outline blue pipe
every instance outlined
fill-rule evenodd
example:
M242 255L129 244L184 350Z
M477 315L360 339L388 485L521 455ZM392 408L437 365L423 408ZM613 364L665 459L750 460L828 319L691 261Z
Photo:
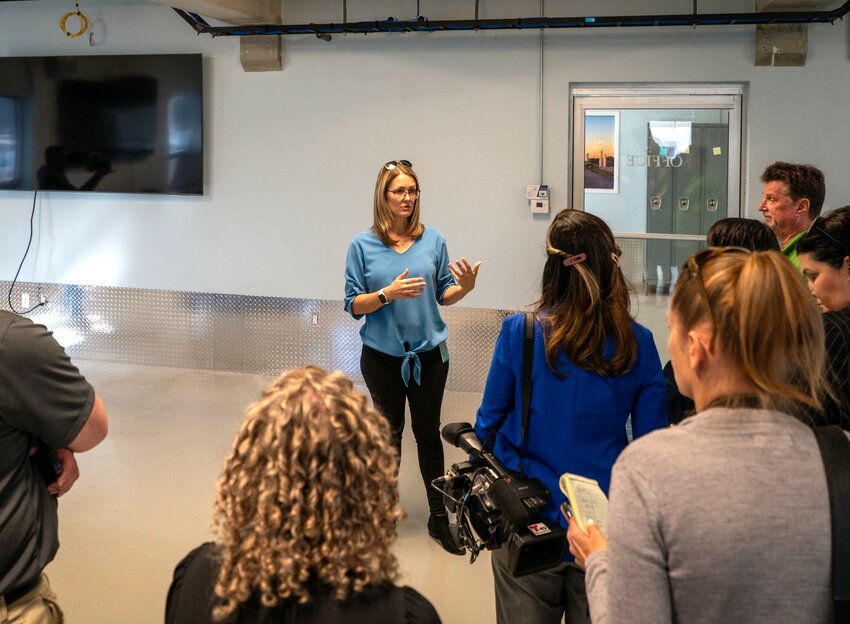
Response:
M824 11L796 11L751 13L644 15L640 16L594 16L578 17L448 20L432 21L419 16L416 20L400 21L394 19L336 24L267 24L213 27L196 14L174 9L199 34L208 34L214 36L329 34L352 33L356 34L486 30L513 30L536 29L628 27L669 26L707 26L804 23L831 23L850 12L850 0L847 0L840 8Z

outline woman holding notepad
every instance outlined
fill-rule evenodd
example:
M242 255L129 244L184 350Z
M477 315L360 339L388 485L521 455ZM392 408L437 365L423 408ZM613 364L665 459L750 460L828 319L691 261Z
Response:
M614 465L609 496L607 539L594 525L583 532L573 518L568 535L571 551L586 568L588 596L593 623L730 622L736 623L830 622L830 506L822 458L812 428L795 417L806 406L818 408L824 358L824 329L818 307L792 263L775 251L750 252L740 247L706 249L688 260L672 293L669 315L669 350L679 390L695 400L697 413L674 428L653 433L627 448ZM846 443L838 431L837 445Z

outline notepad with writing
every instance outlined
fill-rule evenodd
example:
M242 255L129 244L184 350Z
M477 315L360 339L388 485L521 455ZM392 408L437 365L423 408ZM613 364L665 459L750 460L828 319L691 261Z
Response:
M559 485L561 490L568 500L574 516L579 526L583 531L587 531L587 520L592 519L595 524L605 533L607 529L608 500L597 481L578 475L570 473L565 473L560 476Z

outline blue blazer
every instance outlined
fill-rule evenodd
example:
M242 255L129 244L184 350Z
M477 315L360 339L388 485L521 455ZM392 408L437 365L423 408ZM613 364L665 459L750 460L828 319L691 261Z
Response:
M664 379L660 360L650 331L633 321L638 346L637 361L628 372L618 376L604 377L576 366L562 354L558 368L560 373L569 373L565 378L558 378L547 365L542 330L535 324L534 351L528 432L523 459L523 476L539 478L550 491L550 501L543 513L546 520L567 526L558 509L564 498L559 489L558 481L561 473L570 472L596 479L607 495L612 467L620 452L628 445L627 422L631 416L631 431L635 438L668 425ZM502 416L508 414L495 436L491 447L495 456L510 470L517 470L521 442L522 362L524 339L524 314L517 314L505 318L496 345L482 401L475 424L476 434L483 442ZM606 347L608 358L613 352L613 344Z

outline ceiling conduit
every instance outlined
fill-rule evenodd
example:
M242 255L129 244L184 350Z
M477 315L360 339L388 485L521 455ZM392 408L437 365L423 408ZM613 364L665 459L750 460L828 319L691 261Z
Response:
M312 34L330 41L326 35L339 34L349 34L428 32L452 32L476 30L500 30L675 26L716 26L739 25L832 23L850 12L850 0L836 9L821 11L802 11L698 14L562 17L542 17L495 19L448 20L432 21L420 16L417 20L396 20L392 18L376 21L297 25L270 24L228 26L211 26L199 15L178 9L173 9L199 34L208 34L214 36L283 35L299 35Z

